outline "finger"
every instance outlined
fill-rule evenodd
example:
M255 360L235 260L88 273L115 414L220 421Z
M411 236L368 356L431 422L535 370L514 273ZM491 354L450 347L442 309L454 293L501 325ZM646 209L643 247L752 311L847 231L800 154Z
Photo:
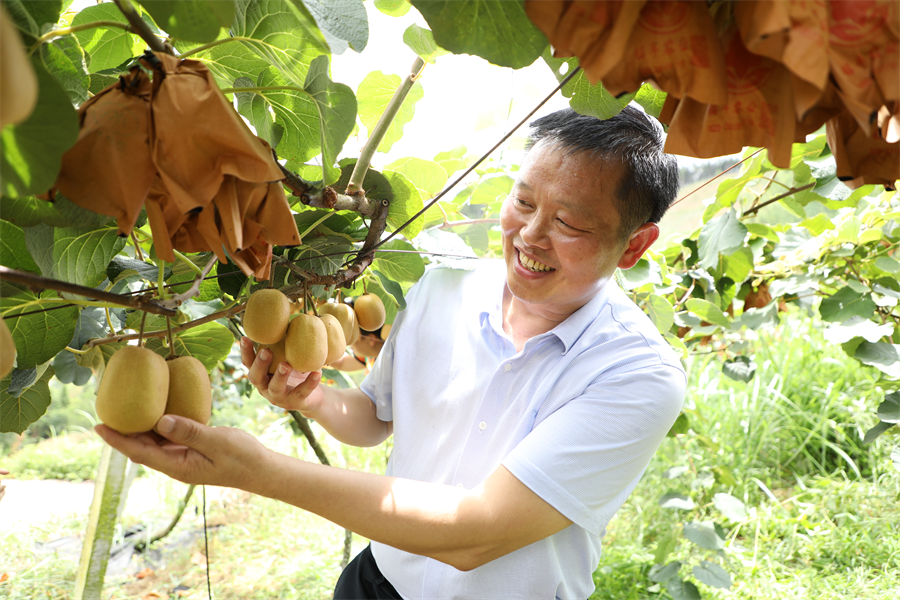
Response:
M292 374L293 370L288 363L282 362L277 367L268 384L268 390L271 395L276 398L285 394L288 387L288 381Z
M316 371L308 374L304 381L295 387L291 392L292 400L305 400L316 388L320 382L322 377L322 371Z
M241 338L240 342L241 356L242 364L249 369L252 365L256 357L252 341L246 336Z
M269 387L270 383L270 379L268 373L268 369L270 364L273 359L273 354L271 350L263 348L257 355L255 359L249 367L248 378L250 382L262 392L266 391Z
M140 464L159 469L155 466L157 463L154 459L154 452L160 452L159 448L148 436L142 435L132 437L124 435L102 424L97 424L94 429L103 440L112 447L128 457L134 462Z
M174 444L179 444L195 450L206 456L211 456L215 453L210 441L210 433L213 429L194 420L174 415L164 415L157 423L158 433Z

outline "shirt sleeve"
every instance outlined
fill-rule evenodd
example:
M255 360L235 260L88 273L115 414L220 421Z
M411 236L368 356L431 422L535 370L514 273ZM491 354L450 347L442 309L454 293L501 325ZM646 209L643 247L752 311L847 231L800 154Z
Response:
M682 370L672 365L658 364L653 366L602 378L592 383L583 394L566 403L540 422L502 462L509 471L533 491L574 523L598 537L639 481L650 460L680 413L685 391L685 376Z

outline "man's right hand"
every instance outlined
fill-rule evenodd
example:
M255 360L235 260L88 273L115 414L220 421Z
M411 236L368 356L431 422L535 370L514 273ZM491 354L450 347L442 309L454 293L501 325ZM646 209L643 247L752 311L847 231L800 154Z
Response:
M305 416L313 417L323 403L324 395L319 385L322 376L321 371L302 373L291 368L287 361L280 364L273 375L269 375L268 370L273 357L271 350L264 349L258 354L254 351L253 343L249 338L243 337L240 342L242 363L249 369L248 378L252 385L273 405L288 410L298 411Z

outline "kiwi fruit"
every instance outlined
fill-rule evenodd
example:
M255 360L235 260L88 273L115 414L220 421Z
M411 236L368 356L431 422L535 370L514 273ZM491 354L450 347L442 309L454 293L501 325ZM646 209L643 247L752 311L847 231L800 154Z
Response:
M283 338L274 344L263 344L259 345L257 352L267 347L273 354L273 358L268 368L268 373L271 375L275 373L279 365L283 362L287 362L285 351L285 339Z
M16 348L10 331L4 321L0 318L0 378L4 378L12 371L16 358Z
M382 326L380 333L380 337L382 341L386 341L388 337L391 330L392 326L391 324L386 324Z
M328 314L322 314L320 318L326 328L328 352L326 359L325 364L329 364L338 360L344 355L347 345L345 334L341 323L334 315Z
M165 412L169 388L169 369L164 358L151 350L140 346L125 346L114 353L107 364L97 392L96 411L99 418L104 424L121 433L126 434L150 431Z
M327 314L333 315L340 323L342 327L345 339L348 343L353 333L354 327L358 327L355 314L352 308L348 305L341 302L336 303L327 303L318 307L318 311L320 315Z
M169 372L168 395L164 413L186 417L205 425L209 422L211 411L211 383L206 369L201 361L191 356L182 356L165 361Z
M386 317L386 313L384 305L380 297L370 293L366 293L356 298L354 303L354 307L358 320L360 328L366 331L375 331L384 325Z
M21 36L14 25L14 21L4 5L0 9L0 129L8 124L22 122L32 113L37 103L39 86L37 76L24 48Z
M287 361L295 370L303 372L311 372L319 370L324 366L328 355L328 334L327 329L321 318L311 315L301 314L294 317L290 322L284 341Z
M243 324L246 335L253 341L260 344L275 344L284 337L291 315L291 302L281 291L273 289L263 289L256 291L251 295L244 313Z

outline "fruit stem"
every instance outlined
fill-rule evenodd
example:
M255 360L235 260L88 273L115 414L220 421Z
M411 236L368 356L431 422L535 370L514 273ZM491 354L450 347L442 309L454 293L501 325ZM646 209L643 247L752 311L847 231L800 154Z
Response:
M165 262L162 258L158 258L158 279L157 283L158 297L159 299L163 300L167 298L167 293L165 289L164 283L165 267Z
M318 317L319 315L316 305L311 296L306 285L304 285L304 290L305 300L307 304L311 307L315 316Z
M142 250L133 229L130 235L130 237L133 243L138 260L145 261Z
M110 329L110 335L115 335L116 333L115 327L113 325L111 319L111 315L109 307L105 307L105 313L107 322Z
M178 259L185 263L195 274L203 276L203 271L192 261L184 255L176 250L173 249L174 256Z
M170 360L178 357L175 347L174 338L171 323L170 317L166 317L167 333L169 344L169 353L168 360Z
M147 314L146 312L142 312L142 314L139 331L138 344L139 346L143 346L143 336L145 327L145 323Z

